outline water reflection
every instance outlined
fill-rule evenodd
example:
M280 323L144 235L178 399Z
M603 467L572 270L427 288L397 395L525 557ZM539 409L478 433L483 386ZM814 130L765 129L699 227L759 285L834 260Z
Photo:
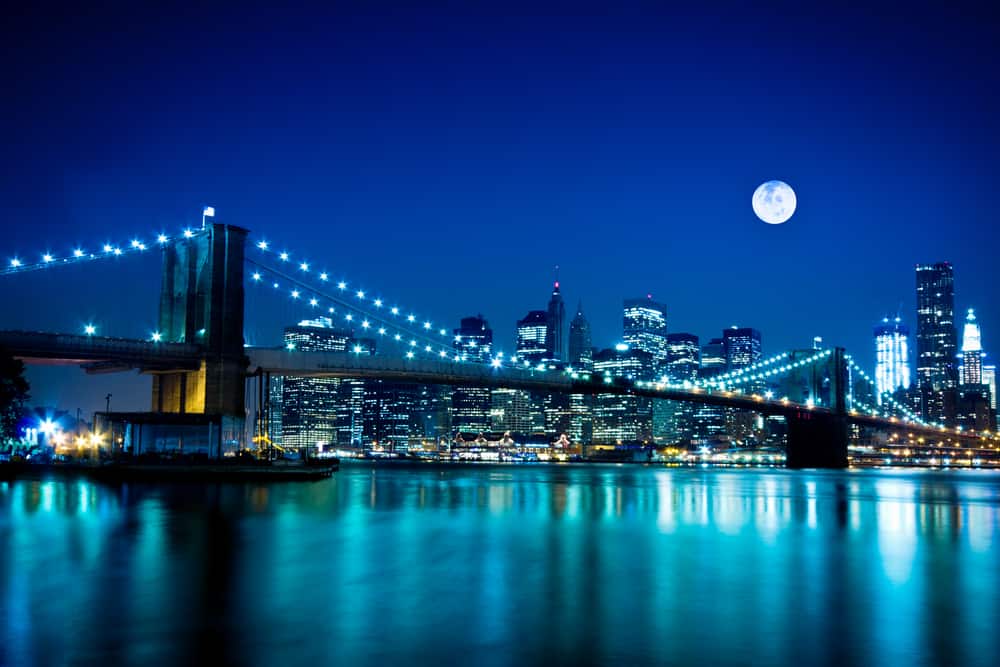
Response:
M547 661L616 664L655 662L719 664L1000 664L996 627L1000 619L1000 476L976 472L882 472L810 473L777 471L673 470L626 466L357 468L347 466L332 479L314 484L189 486L99 485L73 480L28 480L0 484L0 560L1 664L186 664L216 660L222 663L467 664L520 664Z

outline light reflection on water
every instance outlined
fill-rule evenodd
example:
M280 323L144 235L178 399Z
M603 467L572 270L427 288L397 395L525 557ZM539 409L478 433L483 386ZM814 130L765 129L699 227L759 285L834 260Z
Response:
M983 472L792 472L773 470L673 470L627 466L504 466L381 468L348 465L328 481L304 484L188 486L101 485L72 480L0 482L0 664L192 664L212 659L224 664L528 664L536 662L722 664L1000 664L1000 530L1000 475Z

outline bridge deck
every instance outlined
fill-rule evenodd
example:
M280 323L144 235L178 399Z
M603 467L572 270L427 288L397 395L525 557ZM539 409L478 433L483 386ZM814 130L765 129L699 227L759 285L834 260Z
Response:
M39 332L11 331L0 331L0 347L7 349L12 355L29 363L43 363L86 364L96 369L139 368L145 370L168 370L195 369L199 366L202 353L200 346L184 343L171 343L93 336Z

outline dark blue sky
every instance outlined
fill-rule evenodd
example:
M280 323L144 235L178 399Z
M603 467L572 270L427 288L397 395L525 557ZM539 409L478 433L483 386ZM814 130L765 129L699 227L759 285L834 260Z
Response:
M151 10L129 6L71 14L35 10L6 17L2 41L4 80L0 255L22 257L179 228L198 220L202 204L214 204L221 220L239 224L346 278L454 327L461 316L481 312L491 321L501 347L511 348L515 320L547 301L553 265L559 264L569 310L582 298L599 347L620 337L621 299L649 292L669 306L669 328L710 338L734 323L763 331L765 353L808 344L814 334L872 359L871 326L896 309L914 326L914 263L947 260L956 265L956 306L979 308L987 350L1000 343L999 297L994 285L1000 64L1000 30L987 14L961 6L822 10L809 3L763 8L666 9L659 2L610 7L566 3L515 11L507 4L488 9L450 2L419 10L376 3L343 3L319 13L237 8ZM94 319L108 335L144 336L154 325L158 280L154 257L3 278L1 327L73 330ZM754 218L749 197L760 182L778 177L798 192L799 210L786 225L771 227ZM299 311L253 294L247 333L256 344L270 342ZM36 398L70 401L49 374L36 372ZM86 408L103 407L105 377L87 385Z

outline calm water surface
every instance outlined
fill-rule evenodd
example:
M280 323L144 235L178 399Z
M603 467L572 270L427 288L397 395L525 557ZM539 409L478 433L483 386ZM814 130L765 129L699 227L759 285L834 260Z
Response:
M513 466L384 468L347 465L329 481L301 484L190 486L103 485L74 480L22 480L0 485L0 664L330 664L353 665L456 664L746 664L1000 665L1000 475L984 472L790 472L775 470L673 470L626 466Z

